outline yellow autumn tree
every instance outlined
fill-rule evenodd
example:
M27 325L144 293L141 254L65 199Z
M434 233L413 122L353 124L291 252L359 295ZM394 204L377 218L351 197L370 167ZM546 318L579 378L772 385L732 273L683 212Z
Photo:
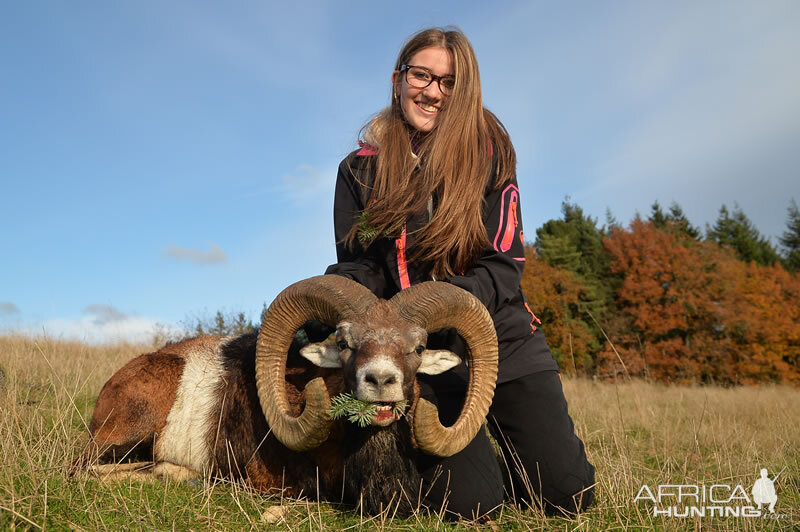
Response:
M590 373L593 368L593 356L599 347L598 343L586 321L581 308L581 296L588 293L589 288L582 283L568 270L552 266L546 262L537 258L535 250L532 246L526 246L526 264L522 282L523 291L528 299L530 308L542 322L540 326L545 333L549 346L562 371L568 374L581 373Z

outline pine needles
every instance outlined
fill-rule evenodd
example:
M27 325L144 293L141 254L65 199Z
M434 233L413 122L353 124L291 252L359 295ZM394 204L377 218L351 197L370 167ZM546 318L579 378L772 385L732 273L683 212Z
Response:
M331 408L331 414L334 419L343 417L347 417L348 421L358 424L362 428L370 425L377 414L377 410L378 404L357 399L351 393L342 393L332 399ZM398 418L404 416L409 401L403 400L395 403L392 408L392 414Z

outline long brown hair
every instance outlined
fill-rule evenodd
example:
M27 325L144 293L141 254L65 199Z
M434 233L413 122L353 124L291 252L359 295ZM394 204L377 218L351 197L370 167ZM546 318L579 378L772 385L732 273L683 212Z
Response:
M463 271L479 257L490 242L480 213L494 157L497 163L497 177L492 186L498 188L514 177L516 156L508 134L501 122L483 106L478 62L470 42L459 29L430 28L413 35L401 50L395 65L396 72L423 48L442 47L452 54L456 82L451 94L440 110L433 131L420 133L407 125L398 98L392 98L392 102L363 128L363 139L378 150L378 156L370 158L375 166L375 180L370 187L366 211L361 222L354 225L344 241L351 247L361 244L365 249L379 236L399 234L398 229L413 215L426 212L429 197L436 196L437 206L429 223L410 236L413 240L412 260L428 261L436 278L445 279ZM397 76L392 92L399 92L403 76ZM366 222L370 228L368 238L358 227Z

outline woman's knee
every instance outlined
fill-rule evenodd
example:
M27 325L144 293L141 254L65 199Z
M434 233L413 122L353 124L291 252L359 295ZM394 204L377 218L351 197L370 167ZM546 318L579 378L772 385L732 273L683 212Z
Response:
M524 465L517 463L514 472L506 476L506 487L509 499L521 507L540 508L549 514L575 513L586 509L594 500L594 468L586 459L573 462L568 468L553 469L552 464L548 465L537 462L529 462Z
M595 470L592 464L585 460L575 464L574 470L552 481L552 485L542 486L542 492L541 497L546 513L555 514L567 513L572 514L587 509L594 500L595 476Z
M428 508L434 511L441 511L445 518L473 520L486 516L491 516L498 512L504 501L502 482L487 484L479 482L462 482L460 483L452 483L444 496L437 496L435 501L426 498Z
M510 490L509 494L518 504L542 506L546 511L559 512L575 512L589 507L594 497L594 468L588 461L583 443L576 435L557 373L553 371L534 374L498 386L492 411L492 428L502 448L509 467L507 485Z

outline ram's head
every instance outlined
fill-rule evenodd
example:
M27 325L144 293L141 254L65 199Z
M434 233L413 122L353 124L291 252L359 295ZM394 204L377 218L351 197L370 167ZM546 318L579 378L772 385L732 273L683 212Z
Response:
M400 292L390 300L379 300L363 286L338 276L321 276L296 283L282 292L267 311L259 335L256 365L256 376L260 400L267 420L276 437L293 450L306 450L316 447L327 439L331 422L331 404L327 389L321 377L310 382L305 389L306 406L299 418L291 413L285 394L284 373L288 348L295 332L306 321L315 319L336 327L335 341L311 344L303 348L302 355L320 367L342 368L346 388L355 400L375 406L371 424L383 426L393 423L410 402L409 421L414 439L422 451L441 456L451 455L462 449L475 436L488 410L494 391L497 367L497 342L492 321L483 305L467 292L446 283L424 283ZM436 407L415 393L416 373L438 374L457 365L461 360L450 351L426 349L427 333L454 327L466 342L470 380L462 413L452 427L445 427L440 424Z
M397 306L387 301L376 301L362 319L339 322L334 336L328 341L308 345L301 350L301 354L317 366L327 368L342 368L346 394L336 399L334 410L342 414L350 414L351 420L364 424L387 426L399 419L414 398L414 385L416 373L435 375L454 367L461 362L460 358L448 350L432 350L426 348L427 330L408 321L397 312Z

